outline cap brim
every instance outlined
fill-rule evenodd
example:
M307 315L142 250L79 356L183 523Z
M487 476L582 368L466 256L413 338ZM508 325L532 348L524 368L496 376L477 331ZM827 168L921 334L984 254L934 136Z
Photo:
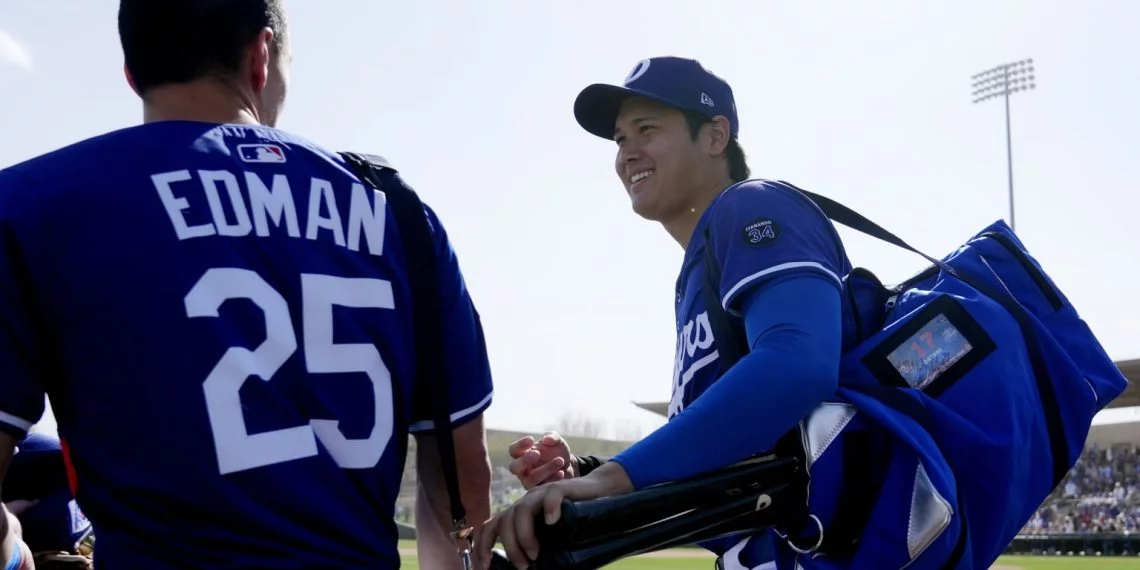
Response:
M592 84L581 91L574 102L574 114L578 122L587 132L608 140L614 140L615 123L623 102L631 96L638 96L658 100L656 97L628 88L606 84Z

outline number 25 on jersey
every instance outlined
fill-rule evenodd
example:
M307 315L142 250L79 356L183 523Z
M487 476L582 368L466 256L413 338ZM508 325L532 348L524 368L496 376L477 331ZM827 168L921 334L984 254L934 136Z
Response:
M243 298L253 302L264 314L267 336L254 350L230 346L202 384L220 472L226 474L316 456L318 439L341 468L366 469L376 465L390 442L393 430L393 400L390 373L376 347L370 344L337 344L333 342L333 307L394 309L393 290L390 281L370 278L346 278L315 274L301 274L304 361L310 374L363 372L371 382L375 411L375 424L366 439L349 439L342 434L337 420L311 419L308 424L254 434L247 431L240 394L241 387L253 375L268 382L299 346L286 299L254 271L237 268L213 268L206 271L184 298L188 317L219 317L219 309L226 300Z

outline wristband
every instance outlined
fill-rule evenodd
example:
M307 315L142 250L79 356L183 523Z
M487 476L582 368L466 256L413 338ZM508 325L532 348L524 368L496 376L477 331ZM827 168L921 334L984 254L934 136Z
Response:
M609 459L595 456L576 456L578 464L578 471L577 476L585 476L595 469L599 467Z

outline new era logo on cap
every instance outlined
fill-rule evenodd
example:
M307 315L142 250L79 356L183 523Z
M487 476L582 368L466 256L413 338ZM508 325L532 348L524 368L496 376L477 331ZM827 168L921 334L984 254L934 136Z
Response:
M615 121L623 101L630 96L641 96L682 110L695 112L709 117L722 116L727 117L732 135L738 135L739 127L732 88L724 80L708 71L697 60L669 56L646 59L638 62L626 77L622 86L599 84L590 85L581 92L575 102L575 115L580 125L594 135L612 140Z
M286 162L286 157L284 151L280 146L272 144L242 144L237 146L237 151L242 161L253 163L282 163Z

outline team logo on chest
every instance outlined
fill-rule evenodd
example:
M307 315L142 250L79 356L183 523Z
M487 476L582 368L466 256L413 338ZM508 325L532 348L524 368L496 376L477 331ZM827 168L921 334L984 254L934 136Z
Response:
M702 312L688 322L678 331L674 372L673 390L668 412L669 418L681 411L687 403L684 397L687 385L692 381L697 372L715 362L720 357L715 347L715 339L709 321L707 312Z

